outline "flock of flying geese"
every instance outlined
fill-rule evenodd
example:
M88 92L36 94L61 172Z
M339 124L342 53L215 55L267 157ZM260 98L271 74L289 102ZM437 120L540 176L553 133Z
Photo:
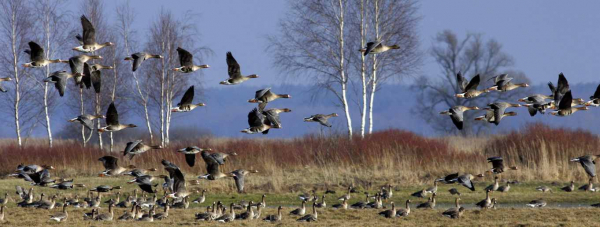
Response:
M119 192L108 201L108 213L98 213L102 202L102 194L121 188L103 185L92 188L85 199L79 200L78 194L73 198L60 200L56 195L46 198L44 193L34 202L34 188L26 190L17 185L16 192L22 200L16 204L20 207L34 207L42 209L51 209L62 206L62 212L50 216L51 220L60 222L68 219L67 207L92 208L91 212L84 214L84 219L102 221L125 220L153 221L168 218L170 209L186 209L190 206L190 196L198 191L188 189L187 184L198 185L198 180L186 182L184 174L177 165L167 160L160 161L168 175L153 176L149 173L157 169L138 169L134 166L120 167L117 157L107 155L98 159L106 169L100 173L101 177L129 175L135 178L127 182L137 184L143 195L138 197L138 189L121 201ZM22 66L36 68L53 63L69 63L72 72L56 71L43 81L54 84L61 97L65 94L68 79L72 78L80 88L93 88L97 94L101 89L101 70L113 67L87 63L102 56L84 54L72 57L68 61L46 59L43 48L35 42L29 42L30 49L25 51L32 61ZM585 102L581 99L573 99L566 78L560 73L557 88L550 83L552 95L535 95L518 100L526 103L530 114L544 113L546 109L556 109L553 115L566 116L588 108L576 105L600 106L600 91L596 91L591 101ZM186 163L191 167L195 166L198 152L205 163L207 173L197 178L207 180L216 180L232 177L239 193L244 193L244 180L247 175L259 171L240 169L225 174L219 169L226 164L228 157L238 155L234 153L211 152L210 148L192 146L176 150L185 155ZM280 98L292 98L287 94L277 94L266 88L256 92L255 97L247 102L259 104L248 115L249 127L240 132L251 134L260 133L267 134L269 130L281 128L280 113L292 111L287 108L264 109L268 103ZM215 202L203 213L196 213L196 220L229 222L239 219L261 219L261 209L266 207L266 194L259 203L250 202L232 203L228 207L220 202ZM10 176L21 178L37 186L46 186L62 190L86 186L70 180L51 178L49 171L55 168L44 165L21 165ZM473 98L491 91L505 92L521 87L527 87L527 84L513 84L507 74L494 77L495 86L482 90L476 90L480 80L479 74L467 82L460 72L457 76L458 85L462 93L455 95L461 98ZM366 193L365 201L348 204L355 187L348 187L347 193L339 198L342 203L331 206L336 209L346 209L385 208L384 202L393 197L392 185L386 185L373 196ZM435 181L433 187L416 192L411 196L423 198L430 194L429 201L418 204L416 208L435 209L438 181L447 184L458 183L475 192L473 181L475 175L454 173ZM115 105L111 102L105 116L84 114L68 121L78 122L90 130L94 128L92 121L99 118L106 118L106 126L99 128L98 132L113 132L137 126L120 123ZM313 190L312 194L301 194L302 206L288 213L299 217L298 221L318 221L317 208L326 208L325 195L335 191L327 190L320 199ZM72 49L84 53L92 53L102 48L114 45L110 42L96 43L94 26L82 15L83 36L76 36L81 45ZM225 85L236 85L253 78L259 78L256 74L243 76L236 60L229 51L226 58L229 78L219 83ZM498 124L503 117L517 115L513 112L504 112L507 108L521 106L504 102L488 104L487 115L475 119ZM192 54L181 48L177 48L181 66L172 70L182 73L191 73L210 66L194 64ZM511 185L500 186L496 175L494 183L486 188L486 198L475 205L484 209L495 208L497 200L489 195L492 191L508 192ZM127 143L123 155L131 159L152 149L162 149L162 146L146 145L140 140ZM190 86L172 112L189 112L205 103L193 103L194 86ZM571 160L582 164L591 182L582 189L595 191L591 183L595 173L594 161L599 155L587 155ZM456 126L462 130L464 111L479 109L475 107L457 106L441 113L449 115ZM132 62L132 72L138 70L144 61L154 58L159 59L164 57L139 51L124 59ZM407 200L404 208L398 208L391 202L391 208L378 213L387 218L404 217L409 215L411 200ZM360 50L364 55L381 53L394 49L399 49L397 45L386 46L379 41L368 43L366 47ZM331 127L328 118L339 116L334 113L329 115L317 114L303 119L308 122L317 122L326 127ZM444 217L459 218L466 209L459 204L460 197L456 197L456 206L443 212ZM503 158L493 157L488 159L493 168L487 171L497 175L504 172ZM282 221L282 209L279 205L277 214L266 216L262 220L272 222ZM0 199L0 220L4 220L6 205L9 199L7 192L4 199ZM114 207L131 208L119 217L114 216ZM162 197L157 196L159 185L153 181L161 178L165 181L161 186L164 192ZM547 203L540 199L527 204L533 207L543 207ZM202 190L201 196L191 202L202 204L206 199L206 191ZM574 191L574 186L572 181L563 191ZM312 202L312 214L306 211L307 202ZM448 191L453 195L461 195L455 187ZM538 190L545 192L551 189L542 185ZM157 207L164 207L162 213L156 213ZM246 209L244 213L236 214L237 209ZM0 81L11 80L3 77ZM7 91L0 86L0 91Z

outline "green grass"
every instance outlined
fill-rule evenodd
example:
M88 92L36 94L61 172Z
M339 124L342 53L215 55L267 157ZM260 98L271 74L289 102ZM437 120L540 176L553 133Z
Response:
M401 219L386 219L376 215L380 210L347 210L319 209L319 220L316 226L362 226L433 225L452 225L456 226L473 225L515 225L519 224L542 225L594 225L598 224L597 209L587 208L589 204L600 202L600 198L594 192L563 192L558 189L568 183L562 183L558 186L551 186L555 193L542 193L535 190L538 185L552 185L547 182L530 182L512 186L509 193L496 192L491 195L499 200L499 208L495 210L481 211L477 209L468 209L462 220L451 220L440 215L444 209L440 208L426 211L413 209L409 217ZM259 201L262 195L261 191L251 191L247 194L238 194L230 190L220 190L221 187L212 187L213 184L230 184L231 178L215 182L203 181L200 185L187 187L209 190L206 202L200 205L192 204L188 210L172 210L168 220L155 222L151 224L126 222L94 223L83 221L82 213L90 210L69 208L69 221L59 224L48 221L48 215L60 212L59 208L50 211L38 209L17 208L14 201L9 202L6 219L2 226L42 226L53 225L76 226L140 226L175 225L184 226L198 224L194 219L194 213L205 211L205 207L215 201L221 201L226 204L242 201ZM126 183L127 177L115 178L84 177L76 179L76 183L84 183L88 188L78 188L71 190L59 190L43 187L35 187L34 191L38 200L40 192L49 195L58 194L61 199L65 197L69 198L77 194L82 198L90 187L100 185L122 186L121 199L132 192L136 185ZM298 191L273 194L267 193L267 209L263 211L262 217L276 213L276 206L284 205L284 220L281 224L288 226L301 225L294 220L298 217L291 217L286 214L300 205ZM457 187L462 194L460 203L471 205L485 198L483 188L492 182L477 182L477 191L471 192L459 185L440 185L438 192L438 204L447 206L453 203L455 197L446 192L450 187ZM412 199L412 208L425 199L411 198L410 194L428 185L397 187L392 200L402 207L406 199ZM16 184L28 189L30 185L20 179L0 179L0 196L7 192L13 199L17 200L14 190ZM515 208L537 198L544 198L550 208L537 209ZM335 199L345 193L342 185L330 188L337 191L337 195L327 195L326 199L328 207L339 202ZM255 226L264 225L263 221L240 221L231 225L236 226ZM555 208L556 204L582 204L586 208ZM353 194L349 205L364 198L363 194ZM120 216L126 209L116 209L115 216ZM107 192L103 201L115 195ZM100 213L107 212L105 205ZM318 190L318 195L322 194L324 190ZM193 200L200 195L192 195ZM375 189L368 191L373 194ZM216 222L209 225L218 225Z

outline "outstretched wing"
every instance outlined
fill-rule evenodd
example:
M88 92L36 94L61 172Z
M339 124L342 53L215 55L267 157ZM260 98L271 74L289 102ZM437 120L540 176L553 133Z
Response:
M471 80L466 86L464 92L471 90L476 90L480 82L480 76L479 74L477 75L471 79Z
M192 67L193 65L193 55L189 52L186 50L179 47L178 46L177 50L179 57L181 67L182 66L188 67Z
M94 44L96 43L95 38L95 29L92 24L85 16L86 15L82 15L81 18L81 22L83 29L83 41L84 45L89 45Z
M118 117L118 113L116 108L113 101L113 103L110 104L106 115L106 124L109 125L118 125L119 123Z
M44 59L44 49L38 44L32 41L28 43L30 48L29 55L30 53L30 58L32 62L45 60Z
M194 86L190 86L187 91L186 91L182 97L181 101L176 105L178 106L187 105L192 104L192 103L194 96Z
M91 83L91 70L89 65L86 61L86 63L84 63L83 71L83 75L82 80L86 88L87 89L88 89L92 86Z
M572 104L572 96L571 91L567 91L562 98L559 103L558 108L559 109L570 109Z
M237 78L242 77L241 73L240 66L236 60L233 56L231 52L227 52L226 63L227 61L228 69L228 74L230 78Z
M257 127L262 126L265 120L265 116L256 108L254 108L248 115L248 123L250 127Z
M263 89L256 91L255 96L256 99L258 99L262 97L268 92L269 92L271 88L267 88Z
M456 76L457 80L457 85L459 90L463 92L466 92L466 88L468 84L468 83L464 77L462 75L460 71Z
M101 91L101 71L99 70L93 70L91 73L91 82L95 91L95 93L99 94Z

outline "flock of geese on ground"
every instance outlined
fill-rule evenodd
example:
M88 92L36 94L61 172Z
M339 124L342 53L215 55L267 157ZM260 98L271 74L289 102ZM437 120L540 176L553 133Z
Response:
M196 154L200 154L206 166L206 174L198 176L199 180L187 181L179 166L167 160L160 161L168 175L151 175L157 169L138 169L134 166L121 167L118 163L119 158L109 155L99 158L105 169L98 175L105 177L125 175L135 177L127 183L138 185L143 196L138 196L137 189L121 200L120 193L106 201L102 201L102 194L122 188L117 186L100 185L92 188L85 199L80 200L78 196L60 199L56 194L48 198L43 192L38 200L34 200L34 187L26 190L17 185L16 192L22 200L16 204L20 207L32 207L51 210L56 207L62 207L62 212L50 216L51 220L60 222L68 219L68 205L77 208L91 208L91 212L85 214L83 219L101 221L124 220L152 221L168 218L170 209L187 209L191 203L203 204L206 199L206 190L201 191L201 196L191 201L190 196L200 191L188 189L188 184L197 185L200 180L218 180L232 177L239 193L244 193L244 177L259 171L242 169L226 173L219 170L234 153L213 152L210 148L191 146L177 150L185 156L186 163L191 167L195 166ZM34 42L29 42L30 49L25 51L32 61L22 66L36 68L53 63L69 63L72 72L56 71L43 81L54 84L61 97L65 94L68 79L72 78L80 88L93 88L97 94L101 91L101 70L112 67L87 63L102 56L84 54L72 57L68 61L46 59L43 48ZM573 107L581 104L598 106L600 95L598 90L590 102L572 98L566 79L561 73L557 88L550 84L552 95L535 95L522 99L532 116L539 112L544 113L546 109L557 109L553 115L566 116L588 107ZM215 202L204 212L195 214L197 220L229 222L239 219L260 219L271 222L281 221L283 209L280 205L276 214L261 217L262 208L267 206L265 194L260 202L245 202L226 204ZM266 134L272 129L281 128L280 113L292 111L287 108L264 109L268 103L280 98L292 98L287 94L277 94L266 88L256 92L255 97L247 102L259 104L248 115L249 127L241 131L250 134L261 133ZM50 171L54 167L45 165L21 165L10 176L24 179L34 185L66 190L76 187L87 187L72 180L51 178ZM385 185L373 195L366 193L364 201L348 204L356 188L348 187L347 193L338 198L341 203L330 206L336 209L362 209L369 208L382 209L393 194L392 185ZM472 98L494 90L502 92L528 86L527 84L513 84L506 74L494 77L495 86L484 90L476 90L481 77L475 76L468 84L459 72L457 76L459 88L463 91L455 97ZM475 192L473 181L475 175L454 173L435 181L433 187L414 192L413 196L423 198L431 194L428 201L420 204L416 208L435 209L438 181L447 184L458 183ZM98 132L113 132L137 126L120 123L115 105L111 102L105 116L84 114L68 121L78 122L90 130L94 128L92 121L99 118L106 118L106 126L98 128ZM297 220L310 222L318 220L317 208L326 208L325 194L336 193L328 189L319 199L314 189L312 194L301 194L302 207L289 211L289 215L300 216ZM110 42L96 43L94 26L82 15L83 36L76 36L81 45L72 49L85 53L92 53L102 48L114 45ZM236 85L253 78L259 78L256 74L242 76L239 64L229 51L226 58L229 78L219 83L225 85ZM503 102L490 103L487 115L476 119L498 124L501 118L515 114L504 110L521 105ZM194 64L192 54L181 48L177 48L181 67L172 70L182 73L191 73L210 66ZM496 175L494 184L486 188L486 198L475 205L484 209L495 208L498 201L490 196L492 191L509 192L510 184L500 186ZM144 144L141 139L127 144L123 154L131 159L152 149L162 149L162 146ZM189 112L205 103L193 103L194 86L190 86L172 112ZM591 182L582 189L595 191L591 180L595 175L594 160L600 156L588 155L571 160L581 163L589 177ZM139 51L124 59L132 62L132 72L138 70L144 61L154 58L159 59L164 57ZM398 48L397 44L389 46L379 42L368 42L366 47L360 50L364 55L381 53ZM404 217L409 215L411 200L407 200L404 208L398 208L391 202L391 209L377 213L387 218ZM462 130L463 111L479 108L458 106L441 113L449 115L456 126ZM334 113L329 115L317 114L303 119L308 122L317 122L326 127L331 127L328 118L339 116ZM456 206L443 212L444 217L459 218L466 209L459 204L460 197L456 197ZM503 158L499 157L488 158L493 168L487 171L497 175L504 172ZM9 197L7 192L0 202L0 220L4 220ZM545 206L546 202L540 199L532 201L528 206L539 207ZM117 218L114 213L114 207L130 208ZM108 203L108 212L100 214L99 209L103 203ZM457 188L448 190L453 195L461 196ZM570 186L562 189L566 191L574 191L574 186L572 181ZM544 192L552 190L545 185L537 189ZM307 212L306 205L312 201L312 212ZM155 181L161 178L165 181L160 187ZM159 196L158 188L163 188L163 195ZM156 213L159 206L164 211ZM242 213L235 213L240 209L245 209ZM0 81L11 80L3 77ZM6 90L0 86L1 92Z

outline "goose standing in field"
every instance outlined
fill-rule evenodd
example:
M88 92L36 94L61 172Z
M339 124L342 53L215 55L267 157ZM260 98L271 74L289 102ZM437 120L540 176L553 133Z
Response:
M544 185L543 186L539 186L535 189L542 192L544 193L547 192L552 192L552 189L551 188Z
M465 209L464 207L461 207L457 210L452 210L446 211L442 213L443 216L448 217L454 219L459 219L462 215L464 213Z
M487 105L494 111L494 118L492 122L496 125L498 125L503 117L505 116L505 110L510 107L519 107L522 105L518 104L513 104L505 102L494 102L496 103L491 103Z
M451 195L456 195L460 196L462 194L458 191L459 190L455 188L451 188L447 191L449 191Z
M142 142L142 140L137 140L132 142L128 142L125 148L123 156L129 156L130 160L132 160L135 155L140 155L143 153L152 149L160 149L164 148L160 145L147 145Z
M582 185L582 186L578 188L578 190L589 191L593 192L598 190L593 186L593 178L591 178L588 180L588 184Z
M199 176L197 177L200 179L216 180L222 178L229 176L233 176L230 174L226 174L221 172L219 168L219 166L224 164L224 159L219 159L218 157L211 154L205 151L201 151L201 155L206 165L207 174Z
M9 77L3 77L5 78L0 78L0 92L1 92L5 93L9 91L7 90L2 86L2 82L6 81L10 81L13 79ZM46 82L46 79L43 81Z
M7 204L10 197L9 198L8 193L5 193L5 195L3 199L0 199L0 205L2 205L2 206Z
M76 118L74 118L67 121L70 122L78 122L85 126L86 128L90 130L93 129L93 120L100 118L105 119L103 118L107 118L103 115L95 115L83 114L85 115L80 115Z
M302 200L302 204L300 208L295 209L289 212L291 213L288 214L293 215L300 215L300 216L305 214L306 210L306 201L304 200Z
M591 96L590 97L590 101L586 102L585 105L588 106L593 106L597 107L600 106L600 86L599 84L595 91L593 95Z
M348 204L346 199L344 199L341 204L336 204L332 205L333 208L338 209L348 209Z
M201 221L207 221L215 219L212 217L216 216L215 210L216 202L213 202L212 208L212 212L211 210L211 206L207 206L207 211L203 213L197 213L195 214L196 220Z
M169 172L170 178L174 180L173 185L173 189L172 193L168 194L167 198L181 198L186 197L191 194L190 193L187 189L185 178L184 174L181 171L178 166L166 160L162 160L162 162L160 162L164 165L165 169L165 170Z
M227 52L226 57L227 55L226 60L228 67L228 71L229 79L228 79L224 81L220 82L220 84L225 85L232 85L239 84L243 82L252 78L258 78L258 75L254 74L249 75L244 77L241 73L240 66L236 60L233 56L231 52Z
M433 193L430 200L428 202L422 203L417 206L417 209L434 209L436 205L436 193Z
M332 127L332 126L328 121L329 118L334 117L338 117L338 115L337 113L333 113L331 114L326 115L322 114L317 114L309 116L311 117L304 118L304 121L307 122L317 122L326 127Z
M242 133L253 134L260 133L264 134L268 134L269 130L277 125L281 125L280 121L278 116L271 115L267 114L263 114L258 108L254 108L248 115L248 123L250 127L241 131Z
M28 67L35 68L47 66L48 64L55 63L68 63L68 61L63 61L59 59L52 60L48 59L45 58L44 49L38 44L36 42L30 41L28 44L30 49L25 50L24 52L28 54L30 57L31 62L30 62L23 64L23 67Z
M254 212L251 205L248 205L246 208L246 212L244 212L240 214L236 215L235 219L242 220L250 220L254 219ZM250 201L250 204L253 204L253 201Z
M486 191L486 198L475 204L477 206L481 208L482 209L486 209L491 208L492 204L491 197L490 199L489 192L490 194L492 190L488 189Z
M487 111L485 115L476 117L475 120L480 121L484 121L490 123L494 123L495 121L494 114L494 110L488 107L484 108L483 110ZM517 116L517 113L515 112L509 111L511 112L505 112L502 116L502 117L513 116Z
M110 203L108 207L108 213L102 214L97 215L94 220L99 221L112 221L113 219L114 214L113 209L114 204L112 203Z
M206 189L203 189L201 193L201 196L196 199L192 201L192 203L201 204L205 202L206 198Z
M507 182L506 185L502 186L499 187L497 191L503 192L501 193L508 192L510 190L511 186L510 187L510 182Z
M571 180L570 185L566 186L561 188L562 191L569 192L573 192L575 190L574 181L572 181Z
M230 173L229 175L233 177L235 181L236 187L238 191L238 193L245 193L244 186L245 176L250 173L258 173L258 171L256 170L249 170L239 169Z
M216 221L221 222L229 222L234 221L236 216L233 207L234 207L234 203L231 203L230 206L230 213L226 213L221 216L220 217L216 219Z
M142 218L136 220L138 221L153 222L154 220L155 210L155 206L152 206L148 212L148 214L144 214L142 217Z
M278 209L277 215L270 215L264 218L263 220L269 222L278 222L282 220L282 206L279 206Z
M66 198L64 204L63 202L62 212L58 213L55 214L50 216L50 220L53 220L58 222L65 221L66 221L68 217L67 207Z
M546 99L552 99L552 96L545 95L541 94L537 94L535 95L529 96L518 100L518 101L527 103L522 106L526 106L530 115L531 116L535 116L539 111L541 114L545 114L545 110L552 107L552 103L551 102L547 102Z
M43 80L43 82L48 83L54 83L55 87L59 93L60 96L63 97L66 89L67 81L69 78L73 78L75 76L74 75L65 71L55 71L48 77Z
M501 74L501 75L490 78L490 80L494 80L495 85L489 88L489 90L495 90L503 92L509 91L521 87L526 87L530 86L526 83L523 83L515 84L510 81L514 78L508 77L508 74Z
M119 123L119 118L117 110L114 104L114 102L112 102L109 106L109 107L106 114L106 126L99 129L98 128L98 132L114 132L122 130L127 128L131 128L138 127L134 124L123 124Z
M312 222L317 221L318 216L316 208L316 204L314 202L312 206L313 211L312 214L308 214L298 219L297 220L297 221L302 222Z
M132 206L131 207L131 211L125 211L118 219L118 220L123 221L128 220L132 220L134 219L137 212L137 207L138 206L134 205ZM117 207L119 207L118 204Z
M592 178L596 176L595 164L595 160L599 158L600 156L600 155L584 155L586 156L582 156L569 160L572 162L579 162L589 177L590 178Z
M169 204L165 204L164 207L164 209L162 213L158 213L154 215L153 216L154 219L159 220L163 220L167 218L168 218L169 214L168 213L170 209L170 205Z
M322 197L321 202L317 202L316 205L317 208L326 208L327 204L326 206L325 195L322 195Z
M365 193L365 200L363 201L359 201L355 203L350 206L353 209L362 209L366 208L369 203L369 197L370 199L369 193ZM347 198L342 197L343 200L347 200L349 199L345 199Z
M179 153L183 153L185 155L186 163L191 167L193 167L195 165L196 155L197 154L204 151L212 151L212 149L210 148L200 148L196 146L192 146L188 147L177 150Z
M478 96L484 93L488 93L490 91L487 89L481 90L477 90L477 88L480 82L480 76L479 74L474 77L467 83L467 80L461 75L460 71L457 75L457 84L461 93L456 94L455 97L460 98L473 98Z
M187 91L186 91L182 97L180 102L176 105L178 106L171 109L172 112L188 112L193 110L198 107L205 106L205 105L206 104L202 103L193 104L194 92L194 86L190 86Z
M547 205L546 201L545 201L542 199L536 199L538 200L533 200L527 204L526 205L530 207L537 208L535 207L539 208L543 207Z
M410 213L411 211L410 206L411 200L406 200L405 204L405 208L399 208L396 212L396 217L407 217Z
M97 160L102 162L105 169L100 175L101 177L106 176L114 176L119 175L127 170L127 169L122 167L118 165L118 158L117 158L113 156L104 156L100 158Z
M479 108L475 106L473 107L459 106L455 106L449 109L450 110L440 112L440 114L445 115L449 115L451 119L454 124L459 130L463 130L463 122L464 120L463 115L465 111L472 110L478 110Z
M438 189L438 184L437 182L439 181L434 181L434 186L430 187L426 189L425 190L426 193L436 193ZM391 190L391 185L390 188Z
M499 180L498 176L495 176L494 179L494 183L490 185L485 188L486 192L488 190L493 191L497 191L499 187L498 178Z
M161 59L164 57L161 55L156 55L150 54L146 52L138 52L133 54L132 54L124 59L126 61L133 61L132 64L132 71L135 72L141 65L145 60L153 58Z
M566 78L563 73L559 73L558 80L556 88L552 83L553 82L548 82L549 89L551 90L552 96L554 102L554 106L559 106L561 101L563 97L570 89L568 82Z
M396 49L400 49L399 45L393 45L389 46L382 44L382 41L378 40L373 42L368 42L366 45L366 47L360 49L359 51L363 53L364 57L365 56L369 54L377 54L385 52L389 50Z
M280 98L291 98L291 95L287 94L276 94L271 91L271 88L264 88L266 89L257 90L255 94L255 98L253 99L248 100L248 102L253 103L259 103L259 109L262 110L266 107L267 103L268 103Z
M178 47L177 50L179 58L180 63L180 67L172 69L176 71L184 73L190 73L198 70L204 68L209 68L209 65L194 65L193 60L193 55L185 49Z
M348 186L347 193L344 195L338 198L339 201L340 199L340 201L344 199L349 200L350 200L351 196L351 192L352 188L351 186Z
M384 216L386 218L395 218L397 213L396 210L394 202L391 202L391 208L390 210L386 210L378 213L380 214L378 215Z
M83 36L77 35L76 37L82 46L75 47L72 49L81 52L88 53L93 52L105 47L109 46L113 46L114 44L110 42L106 42L101 44L96 42L95 29L91 22L83 15L80 17L83 30Z
M571 115L580 110L586 110L590 109L586 106L578 107L573 107L572 104L573 101L571 91L567 91L565 95L562 98L558 106L557 111L551 112L552 115L559 116L567 116Z

